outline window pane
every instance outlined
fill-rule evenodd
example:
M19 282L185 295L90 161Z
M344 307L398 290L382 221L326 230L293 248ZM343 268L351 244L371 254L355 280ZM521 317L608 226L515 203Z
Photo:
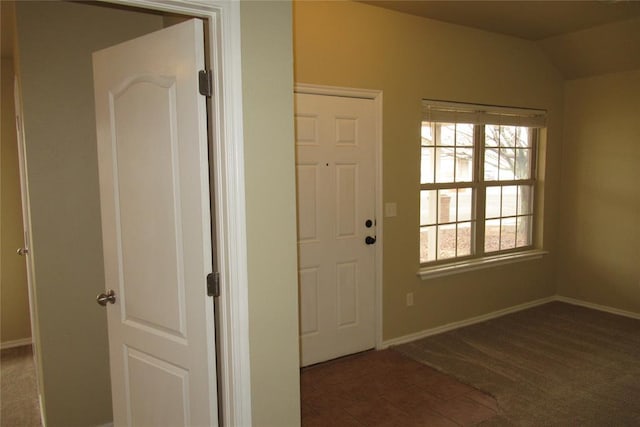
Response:
M515 216L517 207L517 186L502 186L502 209L501 216Z
M517 134L516 147L531 148L532 144L531 143L531 129L526 127L517 127Z
M516 149L515 164L515 174L517 179L529 179L531 175L531 149Z
M498 179L499 161L499 151L497 148L493 148L488 147L485 148L484 165L484 179L488 181L493 181Z
M434 124L430 122L422 122L421 133L422 145L425 146L430 146L434 145L434 137L433 130Z
M455 146L455 131L456 125L452 123L436 123L436 145L445 146Z
M473 149L469 148L456 148L455 155L456 159L455 170L455 182L468 182L472 180L473 172Z
M485 252L492 252L500 250L500 233L501 229L500 224L500 219L494 219L492 220L487 220L485 223Z
M500 156L498 178L500 180L513 180L515 177L514 171L515 167L515 149L500 149Z
M455 222L456 218L456 190L438 190L439 216L439 223L444 223Z
M460 123L456 125L456 146L466 146L470 147L473 146L473 124L462 124Z
M437 190L424 190L420 192L420 225L429 225L436 224L437 215L436 202L437 198L436 197Z
M495 125L485 125L485 147L498 147L500 142L499 131L499 126Z
M507 249L511 249L515 247L516 237L516 218L503 218L501 223L500 244L500 249L503 250Z
M421 149L421 183L433 183L435 174L434 173L434 147L424 147L424 145Z
M517 218L517 225L516 246L519 247L528 246L532 244L532 237L531 216L521 216Z
M437 147L436 150L436 182L440 183L453 182L454 180L454 148L444 147Z
M447 225L439 225L438 228L438 242L437 240L438 252L437 259L443 259L455 257L456 253L456 224L449 224Z
M457 255L462 256L471 255L471 237L473 228L471 222L465 222L457 224Z
M513 126L499 126L499 131L500 147L515 147L516 143L516 131L517 127Z
M430 226L428 227L420 227L420 262L422 263L436 260L436 226Z
M501 198L501 187L498 186L486 187L486 198L485 205L486 203L485 216L487 218L499 218L501 214L501 207L502 203Z
M472 215L473 201L473 190L470 188L458 189L458 202L457 211L458 215L457 220L460 221L468 221L472 219Z
M532 200L533 190L533 186L526 185L518 186L518 214L532 214L533 212Z

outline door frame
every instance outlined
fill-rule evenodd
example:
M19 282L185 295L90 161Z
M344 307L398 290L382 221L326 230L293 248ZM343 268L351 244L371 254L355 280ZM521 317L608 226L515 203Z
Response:
M207 118L213 131L212 140L208 143L213 153L212 175L210 184L216 210L213 211L217 250L217 257L222 291L218 305L219 327L216 331L221 349L217 349L220 385L218 396L223 426L251 425L251 383L250 379L248 295L246 237L242 98L240 24L240 2L208 0L100 0L104 2L151 10L182 14L203 19L208 22L208 35L210 42L208 47L209 65L213 73L213 94ZM209 337L212 344L216 337Z
M374 258L375 266L374 270L375 282L374 323L375 337L375 348L380 349L384 348L383 344L382 327L383 313L382 309L383 259L383 207L382 190L383 186L382 173L382 142L383 92L379 90L363 89L302 83L294 83L294 93L315 95L334 96L352 98L368 99L374 101L375 119L374 161L375 187L374 192L375 198L374 202L376 223L376 242L374 246L375 254Z

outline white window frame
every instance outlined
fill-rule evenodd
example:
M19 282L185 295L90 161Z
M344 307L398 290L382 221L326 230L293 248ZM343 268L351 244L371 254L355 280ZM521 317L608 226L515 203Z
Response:
M422 122L459 123L474 124L473 139L473 176L471 181L461 182L419 184L419 193L424 190L456 189L471 188L473 193L472 212L471 255L460 256L421 263L417 275L423 279L455 274L502 264L539 258L546 253L534 243L541 241L538 237L537 219L540 215L537 199L540 183L538 164L541 130L546 127L546 111L540 110L447 102L430 100L423 100ZM511 185L530 185L533 189L533 209L531 219L531 241L529 245L493 252L485 253L485 236L486 188L494 186L508 186ZM504 125L528 127L532 129L531 138L531 152L530 175L528 179L501 180L485 180L484 173L485 151L485 125ZM418 229L422 226L419 220Z

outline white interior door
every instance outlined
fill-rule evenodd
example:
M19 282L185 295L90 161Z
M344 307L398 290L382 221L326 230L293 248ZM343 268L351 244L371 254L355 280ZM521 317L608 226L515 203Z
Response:
M31 333L33 355L36 369L36 385L40 402L42 402L41 373L40 369L42 365L40 362L41 356L40 351L39 328L35 282L34 281L34 269L31 238L31 222L28 178L26 156L26 143L22 118L23 114L22 106L21 91L17 75L14 79L14 100L16 124L16 131L18 150L22 214L24 246L18 250L18 254L25 256L29 302Z
M204 68L203 21L194 19L95 53L93 59L106 289L115 291L115 301L106 304L108 322L114 421L115 426L200 426L217 425L217 412L213 300L206 293L206 277L212 270L206 116L205 98L198 93L198 71Z
M373 100L308 94L296 94L296 145L300 313L301 361L304 366L375 347L375 234L375 109Z

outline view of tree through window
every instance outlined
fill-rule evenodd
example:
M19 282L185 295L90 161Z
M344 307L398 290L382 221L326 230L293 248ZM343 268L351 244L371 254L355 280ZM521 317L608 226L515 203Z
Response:
M425 263L493 254L532 246L533 207L537 129L533 127L484 123L448 122L424 119L421 130L420 217L420 262Z

